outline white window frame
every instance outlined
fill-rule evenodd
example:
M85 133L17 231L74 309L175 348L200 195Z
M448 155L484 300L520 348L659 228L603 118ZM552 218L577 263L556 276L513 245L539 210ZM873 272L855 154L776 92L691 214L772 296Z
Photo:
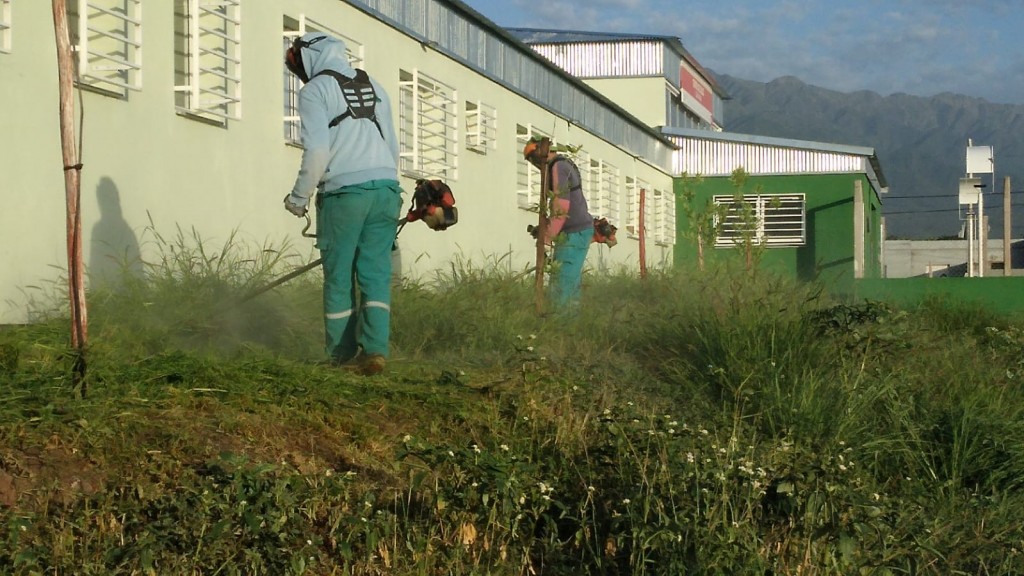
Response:
M620 172L618 168L606 161L600 160L590 160L590 182L596 186L593 205L589 206L591 212L595 218L605 218L618 227L619 221L621 200L620 191Z
M137 91L142 89L142 0L70 0L67 5L69 12L74 11L69 23L75 27L71 31L79 84L125 97L130 90ZM10 9L10 2L5 2L5 8Z
M179 4L186 7L187 24L185 34L188 39L183 68L176 62L176 76L184 71L186 83L175 85L177 111L182 114L215 121L220 123L240 119L242 114L242 91L241 0L176 0L176 11Z
M285 141L289 144L301 146L301 122L298 112L298 93L302 86L301 80L287 69L283 62L283 52L289 48L296 37L300 37L309 32L321 32L342 40L346 43L346 55L354 68L364 68L365 45L346 35L340 33L300 13L299 18L291 18L286 15L283 33L282 61L284 93L284 107L283 116Z
M12 25L12 0L0 0L0 53L10 53L12 50L13 23Z
M409 71L402 69L399 73L399 122L400 166L403 174L412 178L434 178L451 181L458 180L458 147L459 141L458 94L454 88L416 69Z
M601 161L588 155L581 155L578 165L580 169L582 183L585 195L588 201L588 207L595 216L600 218L595 211L599 210L601 194Z
M653 239L656 244L664 246L672 246L675 242L675 207L674 196L669 192L658 189L653 190L654 219L652 228L653 232Z
M480 100L467 100L465 104L466 124L466 145L467 149L486 155L488 150L496 149L497 137L497 112L494 107Z
M770 247L784 247L801 246L806 244L806 203L805 194L760 194L760 195L743 195L743 202L751 205L756 221L756 229L751 240L758 244L764 244ZM742 231L729 221L738 222L739 216L727 216L715 241L715 247L732 247L743 242ZM717 195L712 198L716 206L732 206L736 197L729 195Z
M624 228L628 237L636 239L640 238L640 200L641 190L650 191L651 189L649 183L640 178L626 177L626 201L627 205Z
M517 204L520 209L535 211L539 210L541 177L541 172L524 158L522 152L528 141L532 138L552 138L549 134L536 128L531 124L521 125L517 123L516 132L516 142L515 151L517 159Z

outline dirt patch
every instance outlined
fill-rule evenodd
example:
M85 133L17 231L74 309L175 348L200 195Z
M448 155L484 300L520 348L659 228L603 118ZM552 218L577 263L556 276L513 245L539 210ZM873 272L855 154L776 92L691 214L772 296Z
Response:
M17 501L17 492L14 481L14 477L3 470L0 470L0 506L13 507Z
M92 495L102 490L105 483L105 475L75 449L65 446L59 438L53 436L43 448L8 453L0 464L0 505L14 507L24 503L26 498L33 497L41 502L56 500L65 505L70 504L82 495Z

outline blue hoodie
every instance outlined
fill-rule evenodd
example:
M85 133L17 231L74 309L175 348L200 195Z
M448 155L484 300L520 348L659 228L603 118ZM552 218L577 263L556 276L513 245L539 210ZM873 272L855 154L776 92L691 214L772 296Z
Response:
M301 141L304 148L300 170L291 193L293 197L309 199L315 188L328 191L373 180L397 180L398 144L394 129L390 100L383 88L374 79L370 79L379 100L374 110L384 138L371 119L346 118L333 128L328 127L329 122L346 111L347 106L337 81L329 75L315 76L328 68L351 78L356 72L347 59L345 42L318 32L304 34L303 40L307 41L319 37L325 38L301 50L303 66L311 80L300 89L298 109L301 120Z

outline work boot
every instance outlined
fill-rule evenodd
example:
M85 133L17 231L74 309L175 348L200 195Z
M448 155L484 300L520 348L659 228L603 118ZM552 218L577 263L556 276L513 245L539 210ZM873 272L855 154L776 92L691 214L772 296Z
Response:
M340 365L342 369L354 373L365 376L370 376L380 374L384 369L386 364L386 360L383 355L374 353L372 354L364 354L361 352L356 356Z
M379 374L385 370L386 360L384 356L380 354L369 354L364 356L359 366L359 374L366 376L371 376Z

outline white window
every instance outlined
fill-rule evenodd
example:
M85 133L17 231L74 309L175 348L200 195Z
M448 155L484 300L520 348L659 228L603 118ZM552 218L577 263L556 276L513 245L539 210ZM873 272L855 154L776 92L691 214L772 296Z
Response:
M641 190L644 190L645 202L649 202L650 186L645 180L628 177L626 179L627 196L626 201L627 203L625 223L625 229L628 237L633 238L639 238L640 234L640 202ZM650 224L646 219L645 213L645 226L649 228Z
M478 100L478 101L466 101L466 145L468 149L484 154L490 149L496 149L497 117L496 108Z
M12 0L0 0L0 52L9 53L12 48L12 11L11 6Z
M661 245L670 246L675 244L675 206L674 197L671 193L661 190L655 189L653 193L652 203L654 208L654 213L652 225L653 237L655 243Z
M415 178L435 178L452 181L457 179L457 154L458 134L457 95L453 88L417 70L410 71L400 70L399 87L400 163L403 174Z
M601 194L601 161L588 155L585 157L581 157L579 165L581 173L581 178L585 194L588 201L588 208L594 216L599 217Z
M593 201L588 204L593 217L606 218L618 227L619 222L621 198L620 193L620 183L619 170L613 165L605 161L590 160L590 181L596 185L596 193L591 197Z
M70 0L67 4L71 41L77 62L79 84L125 97L129 90L140 90L142 85L142 7L141 0ZM10 10L10 2L4 2L4 9Z
M285 16L283 30L282 65L284 77L284 135L286 142L297 145L301 144L300 139L301 126L298 110L298 93L302 86L301 81L283 65L284 51L288 49L296 37L300 37L309 32L322 32L344 41L346 45L346 54L353 68L364 68L364 48L363 44L343 34L339 33L308 18L301 14L297 19Z
M746 237L757 243L763 243L770 246L797 246L806 244L806 215L804 194L784 194L782 195L744 195L741 202L737 202L735 197L726 195L714 197L715 206L727 206L728 210L715 244L719 247L727 247L742 243Z
M241 29L240 0L175 0L174 28L175 54L174 87L176 108L180 113L221 123L241 117Z
M528 141L532 138L551 137L547 134L535 128L531 125L517 125L515 150L517 161L517 197L518 207L527 210L537 210L540 202L540 195L541 175L540 171L527 161L523 156L522 152Z

